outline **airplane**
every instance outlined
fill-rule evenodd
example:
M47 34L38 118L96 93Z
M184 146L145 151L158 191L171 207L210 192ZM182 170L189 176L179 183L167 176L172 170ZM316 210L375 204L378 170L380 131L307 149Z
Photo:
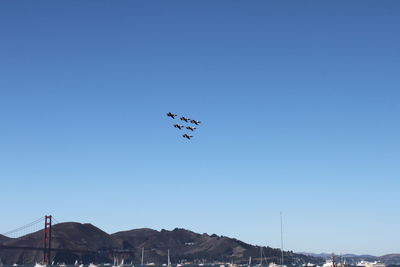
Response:
M201 121L193 120L193 119L189 121L192 123L193 123L197 125L201 123Z
M186 129L193 131L197 129L196 127L187 126Z
M172 125L176 128L180 129L180 130L185 126L177 124L176 124Z
M172 118L175 119L175 118L177 115L178 114L174 114L170 112L169 113L168 111L167 116Z
M187 134L183 134L182 137L185 138L189 139L190 140L193 136Z
M181 117L180 120L187 122L191 119L185 117Z

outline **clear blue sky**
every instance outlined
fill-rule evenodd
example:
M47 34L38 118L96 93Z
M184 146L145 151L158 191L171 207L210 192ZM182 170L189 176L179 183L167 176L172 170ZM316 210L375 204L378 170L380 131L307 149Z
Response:
M284 248L294 251L385 254L400 251L399 211L400 165L400 1L99 1L0 1L0 149L1 207L0 234L47 214L53 214L60 221L90 222L108 232L143 227L172 229L177 227L235 237L253 244L280 247L279 211L284 215ZM172 126L173 120L164 115L169 111L204 121L192 141L184 140Z

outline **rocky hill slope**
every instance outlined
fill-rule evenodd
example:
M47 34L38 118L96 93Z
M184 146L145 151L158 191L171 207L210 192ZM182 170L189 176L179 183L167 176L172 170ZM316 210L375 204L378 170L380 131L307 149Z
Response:
M90 224L71 223L53 225L52 248L76 250L71 252L61 251L52 252L52 258L57 262L73 263L77 259L86 263L91 262L111 262L114 256L136 264L140 264L142 247L145 251L145 262L153 262L157 264L166 263L168 248L170 251L172 263L185 261L196 262L212 262L217 261L241 263L247 261L250 255L255 263L260 260L260 247L248 244L233 238L222 236L195 233L184 229L175 229L171 231L164 230L158 231L144 228L108 234L100 229ZM17 263L31 264L42 260L42 251L38 251L14 249L0 249L0 257L4 263L12 264ZM43 230L15 239L4 238L0 243L4 246L23 247L43 247ZM284 255L287 263L292 262L300 263L307 262L315 262L315 258L286 251ZM278 262L280 258L280 250L267 247L263 248L265 260ZM78 250L94 251L94 253L84 252Z

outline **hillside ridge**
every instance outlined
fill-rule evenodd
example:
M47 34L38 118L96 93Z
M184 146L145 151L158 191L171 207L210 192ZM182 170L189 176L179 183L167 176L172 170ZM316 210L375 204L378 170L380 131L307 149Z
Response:
M163 229L159 231L148 228L144 228L121 231L109 234L90 223L65 222L54 225L52 229L52 248L58 249L81 250L95 251L98 253L112 249L127 252L118 256L124 258L125 262L140 263L142 247L145 249L145 262L160 264L167 262L167 251L170 250L172 263L185 262L199 263L204 262L233 262L238 263L247 262L250 255L255 263L260 260L260 246L251 245L237 239L213 234L201 234L182 228L176 228L172 230ZM112 256L106 253L94 255L86 253L58 252L52 252L52 257L55 262L73 263L77 260L87 263L92 262L112 262ZM42 251L6 250L0 250L0 257L4 263L9 264L20 263L31 264L42 261ZM6 246L27 247L43 247L43 230L15 239L2 239L1 244ZM315 262L317 258L294 253L286 250L283 255L288 263L298 263ZM263 246L264 260L279 262L281 253L279 249Z

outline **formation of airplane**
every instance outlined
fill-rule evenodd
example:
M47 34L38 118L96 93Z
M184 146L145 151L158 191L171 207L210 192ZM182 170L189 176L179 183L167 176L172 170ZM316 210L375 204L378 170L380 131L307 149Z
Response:
M197 129L196 127L187 126L186 129L193 131Z
M193 120L194 119L190 120L190 122L197 125L201 123L201 121Z
M191 123L197 125L198 125L202 122L186 117L182 116L181 118L180 116L180 120L185 122L187 123ZM176 124L174 124L173 127L178 129L181 130L185 128L193 132L198 128L194 127L190 126L190 125L185 127L184 125ZM179 115L169 112L165 115L167 115L167 117L171 117L173 119ZM185 133L181 136L189 140L194 137L193 136Z
M181 135L184 137L182 138L186 138L190 140L193 136L186 134Z
M185 117L181 117L180 120L187 122L191 119Z
M168 111L167 116L172 118L175 119L175 118L177 115L178 114L174 114L170 112L169 113Z
M180 130L185 126L177 124L176 124L172 125L176 128L178 128Z

